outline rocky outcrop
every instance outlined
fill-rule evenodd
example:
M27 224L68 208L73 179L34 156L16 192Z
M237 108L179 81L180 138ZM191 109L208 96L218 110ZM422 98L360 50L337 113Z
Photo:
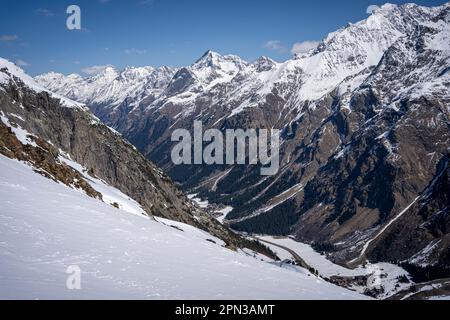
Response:
M81 174L69 166L58 160L59 152L49 143L37 137L30 135L28 137L33 144L23 144L17 137L11 128L2 122L0 122L0 154L12 159L16 159L23 162L31 163L36 172L56 182L61 182L68 186L84 191L88 196L102 200L102 194L96 191L81 175Z

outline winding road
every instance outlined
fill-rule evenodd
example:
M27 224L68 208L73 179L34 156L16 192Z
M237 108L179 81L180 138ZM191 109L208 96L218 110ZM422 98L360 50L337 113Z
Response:
M254 239L264 243L272 245L280 248L290 253L294 259L295 262L300 266L309 270L313 269L310 265L305 262L296 252L289 248L263 239L257 237L253 237Z

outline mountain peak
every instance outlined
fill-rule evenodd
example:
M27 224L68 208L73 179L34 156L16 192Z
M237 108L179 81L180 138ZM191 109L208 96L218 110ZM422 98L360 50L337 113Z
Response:
M25 83L27 84L31 84L35 85L34 81L31 77L27 75L23 69L14 63L6 59L0 57L0 73L1 71L2 69L6 69L7 74L8 73L12 76L14 76L20 79ZM0 82L7 82L9 77L7 77L5 73L1 72L0 75Z
M107 66L99 73L106 74L113 74L118 73L118 70L113 66Z
M220 56L220 54L214 51L209 49L210 50L208 50L204 53L202 57L215 56Z
M193 66L204 67L213 67L213 66L218 64L221 59L222 61L223 56L218 53L211 50L207 50L193 65Z
M105 67L94 74L92 75L91 79L95 80L93 81L100 79L103 81L112 81L117 78L120 74L120 73L115 67L111 66L107 66Z
M384 4L379 8L382 10L387 11L391 11L399 7L395 4L390 3L386 3Z
M272 59L266 56L261 56L255 61L254 65L258 73L259 72L269 71L272 70L274 66L275 67L277 63Z

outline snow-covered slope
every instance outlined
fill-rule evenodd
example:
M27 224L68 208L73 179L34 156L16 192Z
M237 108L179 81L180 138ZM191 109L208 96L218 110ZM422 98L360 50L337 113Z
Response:
M21 298L29 299L74 298L192 299L358 299L362 296L318 279L302 269L289 270L222 247L222 242L206 233L190 226L162 219L155 221L143 216L137 216L115 208L85 195L62 184L54 182L35 173L30 166L0 155L0 288L0 299ZM67 268L74 265L81 269L81 290L70 290L66 288Z
M15 82L14 76L19 79L27 86L36 92L47 92L51 96L60 100L60 101L65 107L69 107L86 108L82 103L78 103L69 99L64 95L57 94L51 91L46 87L44 83L38 85L37 81L27 74L19 67L13 63L5 59L0 57L0 76L0 84L6 84L11 82ZM1 86L0 90L2 90Z

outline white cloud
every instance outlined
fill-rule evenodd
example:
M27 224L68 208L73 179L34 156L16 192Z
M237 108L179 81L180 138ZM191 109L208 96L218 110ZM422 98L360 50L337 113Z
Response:
M19 59L18 58L15 62L16 65L20 67L26 67L30 65L30 64L23 60Z
M129 48L131 49L126 49L123 51L127 54L136 54L141 55L147 53L147 50L143 49Z
M282 52L286 51L286 49L279 40L269 40L264 44L264 48L266 48L270 50L279 51L277 52Z
M300 42L294 43L293 48L292 46L291 53L294 54L300 54L309 52L311 49L315 49L319 44L321 42L317 41L303 41L305 42Z
M111 67L113 66L111 65L95 65L90 67L82 69L82 73L83 72L88 75L94 75L99 73L106 69L106 68Z
M378 5L369 5L366 10L367 15L368 14L372 14L374 10L376 10L380 8Z
M44 16L49 17L55 16L54 15L54 13L48 9L42 8L38 8L40 9L36 9L36 13L37 13Z
M0 41L7 42L18 40L18 36L14 35L0 35Z

